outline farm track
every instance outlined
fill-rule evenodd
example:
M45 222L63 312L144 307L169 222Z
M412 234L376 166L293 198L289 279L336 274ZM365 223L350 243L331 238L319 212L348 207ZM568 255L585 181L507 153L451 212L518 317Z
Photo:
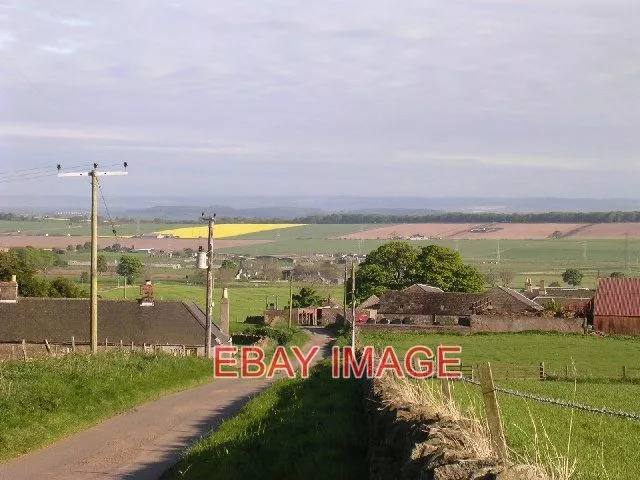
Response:
M51 446L20 457L0 466L0 480L21 480L50 478L58 480L77 479L120 479L155 480L178 461L183 451L204 435L219 426L221 422L235 415L249 399L271 384L273 380L221 379L199 387L169 395L155 401L141 405L87 430L60 441ZM323 358L329 355L329 346L333 339L325 329L313 329L313 337L305 346L305 351L315 345L320 346Z

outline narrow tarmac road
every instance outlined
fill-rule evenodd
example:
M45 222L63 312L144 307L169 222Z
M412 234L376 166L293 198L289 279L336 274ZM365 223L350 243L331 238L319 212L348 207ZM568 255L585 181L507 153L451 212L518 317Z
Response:
M238 412L248 400L270 384L270 379L221 379L203 386L173 394L143 405L111 418L96 426L60 441L48 447L20 457L0 466L0 480L54 479L58 480L77 479L121 479L156 480L167 469L176 463L183 451L201 437ZM332 338L325 329L310 329L313 338L305 345L305 351L316 345L322 347L317 359L328 357Z

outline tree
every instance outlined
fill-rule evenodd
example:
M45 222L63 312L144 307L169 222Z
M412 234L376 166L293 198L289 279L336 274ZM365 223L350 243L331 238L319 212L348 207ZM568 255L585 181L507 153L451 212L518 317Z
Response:
M562 274L562 278L564 282L570 285L575 286L580 285L582 281L584 276L582 272L575 268L569 268Z
M430 245L418 250L405 242L390 242L371 252L358 269L356 276L356 295L358 299L364 299L372 295L380 295L389 290L399 290L415 283L424 283L441 288L445 291L472 292L479 292L484 290L485 282L482 274L472 266L464 264L458 252L447 248L434 245Z
M514 279L515 277L515 273L513 270L506 268L502 268L499 272L500 279L502 283L503 286L508 287L509 287L511 283Z
M90 276L89 272L85 271L83 271L80 276L80 281L83 283L88 283L90 280Z
M481 273L472 266L464 264L459 252L443 247L436 245L429 245L422 248L418 258L419 265L418 282L438 287L446 291L469 292L480 292L484 290L484 279Z
M615 271L610 274L610 278L626 278L626 277L625 273L619 271Z
M76 285L74 282L64 277L58 277L50 283L48 293L50 297L73 298L87 297L87 293Z
M224 259L221 263L221 268L231 269L238 270L238 265L237 263L233 261L228 259Z
M313 288L309 287L302 287L297 294L293 294L292 298L293 302L293 308L304 308L314 306L318 306L322 305L326 300L316 292Z
M143 272L144 266L142 262L138 257L131 255L122 255L116 270L117 274L126 277L128 283L133 284L136 278Z
M107 260L105 255L99 254L97 257L97 262L96 267L97 265L97 270L99 273L103 273L107 272L108 268Z

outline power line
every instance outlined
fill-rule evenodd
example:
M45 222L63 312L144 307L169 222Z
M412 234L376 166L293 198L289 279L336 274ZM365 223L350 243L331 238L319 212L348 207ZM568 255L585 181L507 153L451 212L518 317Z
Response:
M112 229L114 236L119 243L121 243L121 238L118 236L114 221L113 220L110 214L110 213L101 185L101 184L96 178L96 180L100 194L101 197Z

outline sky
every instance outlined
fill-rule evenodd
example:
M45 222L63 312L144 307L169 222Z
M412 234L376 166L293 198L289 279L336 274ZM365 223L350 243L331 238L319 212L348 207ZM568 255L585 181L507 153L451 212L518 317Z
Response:
M104 170L115 170L128 161L129 176L105 179L103 184L108 195L256 195L503 196L640 197L640 134L640 3L635 0L333 0L311 1L275 0L138 0L70 1L0 0L0 194L85 194L85 180L55 178L55 165L61 163L64 171L86 170L94 161Z

